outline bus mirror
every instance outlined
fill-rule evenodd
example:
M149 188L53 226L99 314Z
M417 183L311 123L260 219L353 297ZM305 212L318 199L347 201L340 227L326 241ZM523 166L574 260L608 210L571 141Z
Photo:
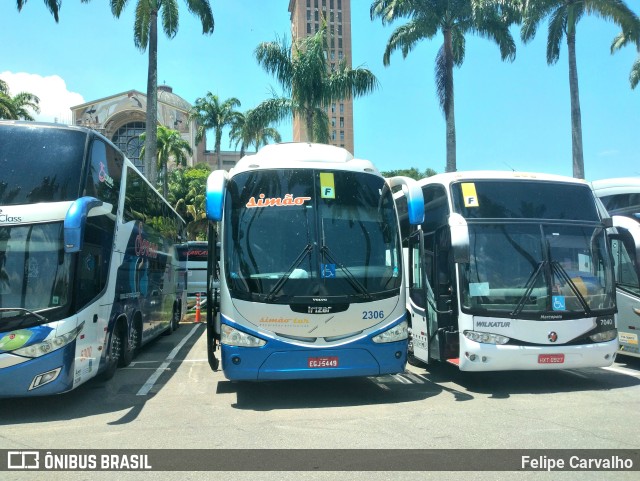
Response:
M451 242L454 258L454 262L459 263L467 263L470 261L469 244L469 234L467 222L459 213L451 213L448 220L451 234Z
M64 220L64 248L65 252L70 253L79 252L82 248L84 229L89 211L95 207L103 206L103 202L93 197L86 196L80 198L73 202L68 210ZM111 207L107 210L111 213Z
M215 170L208 176L206 188L206 205L205 203L207 219L214 221L220 221L222 218L222 214L224 194L228 177L226 170Z
M635 245L635 250L634 254L636 259L640 259L640 223L632 218L621 216L615 215L611 217L612 223L612 227L626 230L632 238Z
M387 185L393 190L394 187L401 186L406 198L409 223L412 225L418 225L424 223L424 199L421 187L420 186L417 181L408 177L400 176L396 176L391 178L386 179Z

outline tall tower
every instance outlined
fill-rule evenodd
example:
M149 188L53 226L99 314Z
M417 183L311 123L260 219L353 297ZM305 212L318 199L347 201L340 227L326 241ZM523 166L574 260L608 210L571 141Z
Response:
M352 68L351 15L350 0L290 0L288 9L291 20L292 42L317 32L321 27L323 18L327 25L329 50L326 54L332 69L344 60L348 68ZM330 144L346 148L350 152L354 154L353 112L353 104L352 99L346 99L328 106L327 111L330 124ZM298 118L294 118L293 125L293 141L299 141L306 138L305 134L306 126Z

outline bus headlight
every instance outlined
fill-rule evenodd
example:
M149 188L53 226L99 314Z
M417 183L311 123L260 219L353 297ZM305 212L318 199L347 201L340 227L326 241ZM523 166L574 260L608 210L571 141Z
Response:
M610 341L617 337L618 334L617 329L614 329L606 331L597 333L590 336L588 337L594 342L605 342Z
M372 338L372 341L376 343L386 343L399 341L403 340L408 339L408 325L407 321L404 321L399 324L386 331L379 334Z
M510 339L508 337L496 334L482 332L472 331L464 331L464 336L468 339L475 342L481 343L502 345L508 343Z
M227 345L245 347L260 347L265 345L266 341L264 340L240 331L228 325L224 324L223 323L221 331L221 343Z
M13 353L17 355L32 358L36 358L57 350L65 346L75 340L78 335L82 330L84 326L84 321L81 324L71 331L63 335L54 337L26 347L14 350Z

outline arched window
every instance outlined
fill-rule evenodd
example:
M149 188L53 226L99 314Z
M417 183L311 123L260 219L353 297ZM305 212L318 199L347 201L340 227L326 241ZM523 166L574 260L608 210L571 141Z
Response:
M143 159L140 158L140 153L143 143L140 138L140 134L145 133L145 122L135 121L137 122L130 122L120 127L115 133L112 138L112 142L125 153L125 154L136 166L140 171L144 173Z

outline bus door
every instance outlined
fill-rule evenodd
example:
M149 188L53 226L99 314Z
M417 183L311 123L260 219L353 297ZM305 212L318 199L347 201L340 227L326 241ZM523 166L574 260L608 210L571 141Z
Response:
M429 347L432 337L431 333L436 331L435 310L431 307L434 303L433 292L427 280L425 271L429 270L432 263L432 252L425 252L424 243L424 234L422 230L416 230L408 237L408 278L411 331L410 353L415 358L427 364L432 356Z
M220 291L219 266L218 264L220 256L219 244L217 241L217 232L213 222L209 222L208 230L207 285L206 319L207 325L207 346L208 360L210 367L213 371L217 371L219 367L219 361L215 355L217 344L220 339L220 319L219 315Z
M621 352L640 357L639 337L640 333L640 305L639 266L633 239L629 232L619 228L619 234L609 235L614 262L616 288L616 297L618 313L617 318L617 326Z
M439 359L443 360L459 358L459 332L456 313L455 265L453 259L453 251L451 243L451 235L449 227L440 227L433 235L433 255L432 278L428 280L433 287L435 298L436 330L437 346L434 346L434 352L437 348Z

